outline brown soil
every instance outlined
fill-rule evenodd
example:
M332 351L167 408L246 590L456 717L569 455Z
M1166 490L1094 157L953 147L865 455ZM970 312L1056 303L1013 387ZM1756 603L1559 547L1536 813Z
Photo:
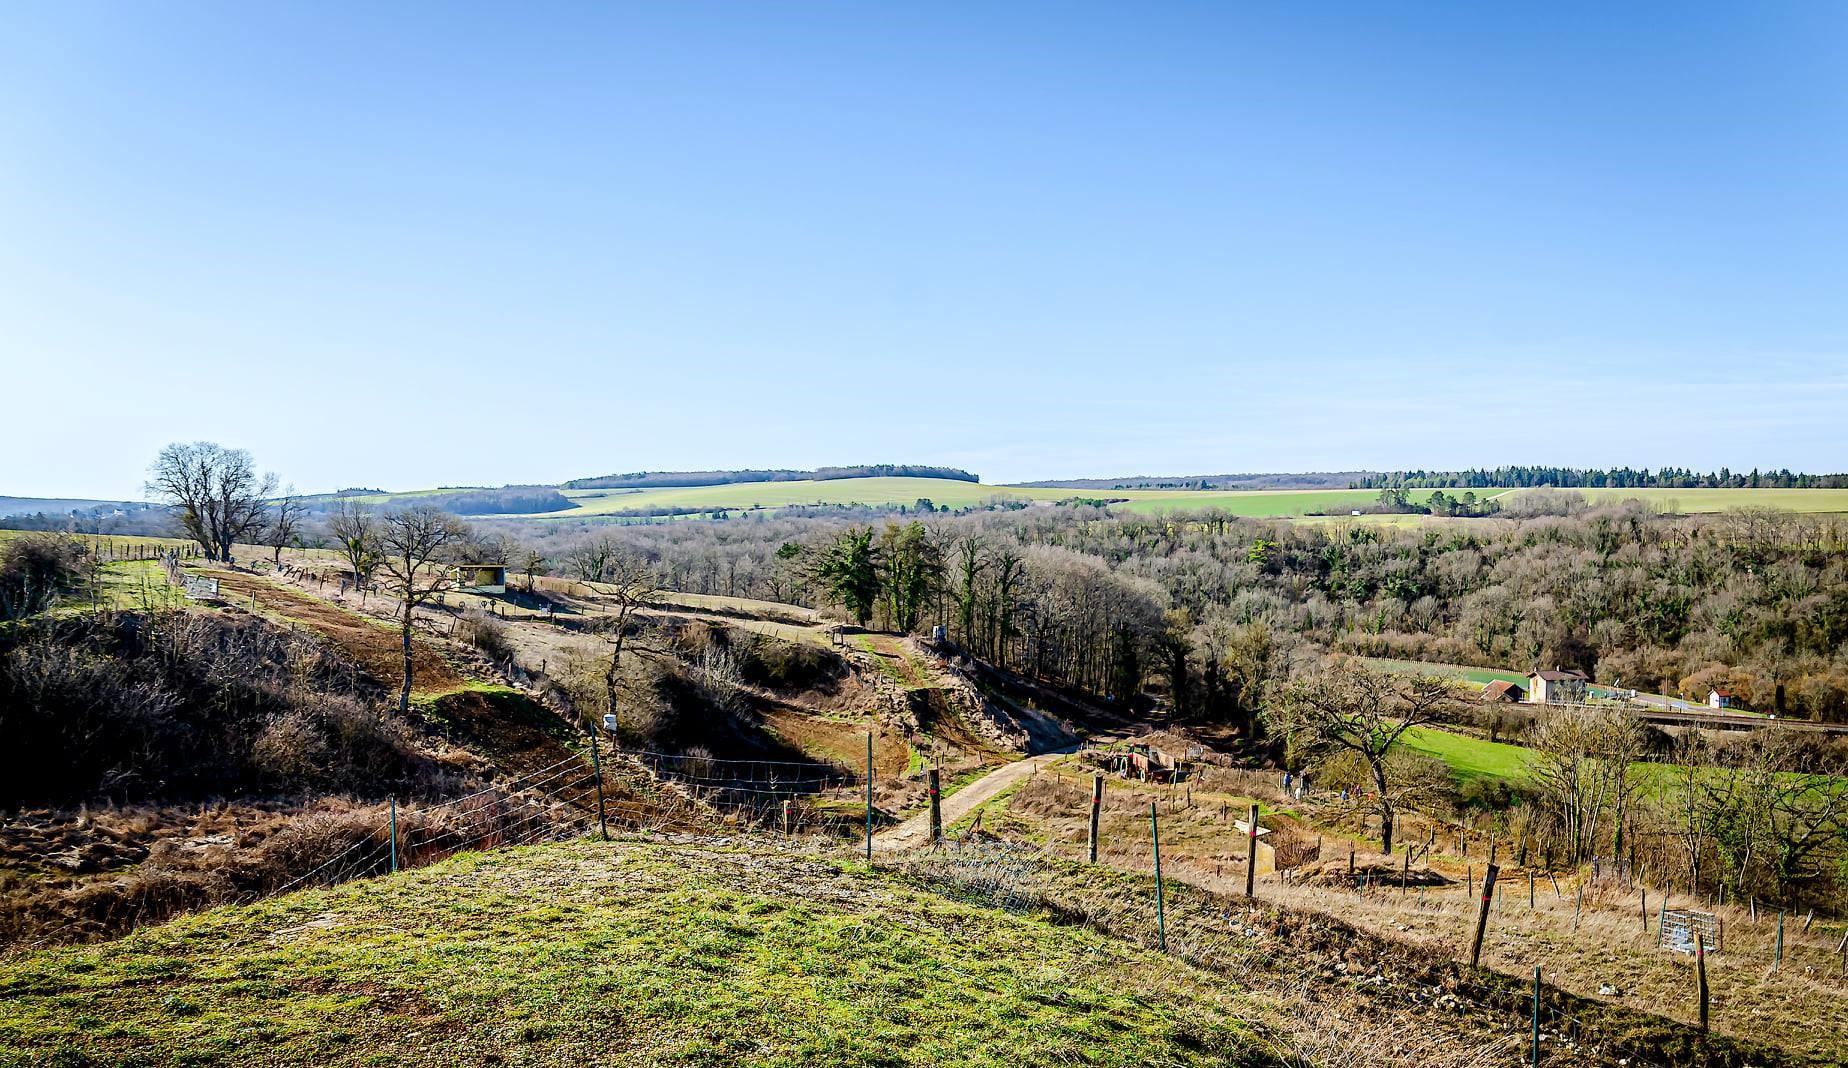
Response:
M398 632L347 609L258 576L240 572L213 571L228 602L235 606L249 606L253 597L259 609L310 628L324 636L377 681L389 688L402 677L402 643ZM451 692L461 686L464 681L440 651L423 640L413 637L414 694L429 695Z

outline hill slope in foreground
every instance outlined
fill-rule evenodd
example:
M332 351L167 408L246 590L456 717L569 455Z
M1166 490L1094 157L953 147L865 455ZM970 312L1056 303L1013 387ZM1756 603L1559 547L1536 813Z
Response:
M516 848L460 855L428 868L201 913L103 944L34 951L0 961L0 1065L246 1064L1001 1065L1419 1065L1434 1068L1524 1063L1530 995L1521 981L1462 971L1445 958L1359 933L1330 918L1219 898L1176 884L1167 893L1166 954L1158 953L1149 879L1076 864L1044 871L1008 909L994 907L995 857L919 853L895 870L715 839L645 837ZM1686 1027L1548 991L1548 1007L1582 1019L1583 1031L1546 1030L1550 1064L1777 1065L1788 1061L1717 1037L1696 1043Z
M950 900L887 876L872 877L811 859L685 844L577 842L464 855L430 869L193 916L107 944L38 952L0 964L0 1063L373 1063L449 1065L490 1063L765 1064L1267 1063L1233 1013L1236 1001L1202 974L1097 935Z

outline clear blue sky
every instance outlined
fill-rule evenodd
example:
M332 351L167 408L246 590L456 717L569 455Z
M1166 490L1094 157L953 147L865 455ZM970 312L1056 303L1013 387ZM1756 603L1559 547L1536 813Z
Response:
M902 461L965 465L993 481L1059 476L1540 463L1848 468L1848 4L755 4L55 3L0 6L0 367L6 430L0 494L131 496L162 443L202 437L241 446L303 489L543 481L622 470Z

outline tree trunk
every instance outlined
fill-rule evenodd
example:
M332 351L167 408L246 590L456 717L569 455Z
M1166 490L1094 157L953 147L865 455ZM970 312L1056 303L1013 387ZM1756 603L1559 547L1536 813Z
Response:
M402 629L403 682L399 700L399 710L402 715L407 713L413 682L412 621L412 605L407 597L404 606Z
M625 610L618 618L613 651L609 667L605 676L606 697L608 712L612 715L618 714L618 688L620 659L622 651L627 614ZM612 745L620 747L620 734L612 732Z
M1381 819L1381 850L1383 855L1391 855L1393 847L1394 817L1394 807L1389 798L1383 763L1374 763L1372 768L1379 797L1378 808Z

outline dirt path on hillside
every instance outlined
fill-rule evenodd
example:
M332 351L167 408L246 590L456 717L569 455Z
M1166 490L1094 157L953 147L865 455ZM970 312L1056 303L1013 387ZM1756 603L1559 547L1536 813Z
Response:
M402 638L389 624L257 574L213 569L207 572L219 581L221 593L227 602L245 608L253 597L258 608L322 634L383 687L395 687L402 677ZM463 679L436 647L414 636L412 647L416 694L443 694L462 686Z
M1073 746L1065 749L1030 757L1000 767L943 799L940 806L942 824L946 828L1010 787L1024 780L1044 764L1076 751L1077 747ZM894 851L913 848L929 844L930 818L927 810L875 835L874 846L879 851Z

